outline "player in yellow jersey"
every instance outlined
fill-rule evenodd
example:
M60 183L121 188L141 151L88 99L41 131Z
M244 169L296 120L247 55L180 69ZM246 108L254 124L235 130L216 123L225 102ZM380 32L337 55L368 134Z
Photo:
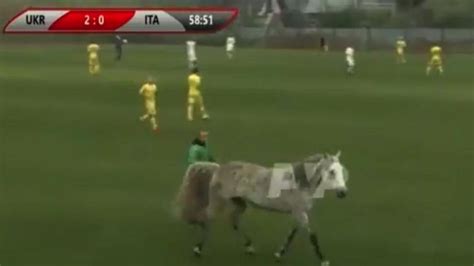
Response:
M157 87L153 78L149 76L146 82L140 89L138 93L144 97L145 113L140 118L141 121L145 121L149 119L152 129L157 132L159 131L158 124L156 117L157 113L156 102L155 100L157 91Z
M98 53L100 49L100 47L99 45L95 43L92 43L88 45L87 49L89 60L88 59L89 67L89 73L93 75L95 75L99 74L100 70L100 63Z
M432 68L434 68L438 70L439 74L443 74L443 70L442 61L441 57L442 49L440 46L434 45L436 46L432 46L430 50L431 57L428 63L426 70L426 74L429 75L430 75Z
M396 42L396 61L398 64L402 64L406 63L405 55L404 53L407 45L403 37L401 35Z
M200 90L201 82L201 78L198 73L199 73L198 68L194 67L191 72L188 78L188 83L189 87L188 94L187 119L192 122L193 118L193 113L195 108L199 109L202 119L209 119L209 116L205 108L202 95Z

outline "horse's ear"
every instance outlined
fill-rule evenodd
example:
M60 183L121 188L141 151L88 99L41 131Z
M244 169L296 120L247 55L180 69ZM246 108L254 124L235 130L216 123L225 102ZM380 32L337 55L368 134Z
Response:
M341 151L339 150L336 154L335 156L338 160L341 154Z

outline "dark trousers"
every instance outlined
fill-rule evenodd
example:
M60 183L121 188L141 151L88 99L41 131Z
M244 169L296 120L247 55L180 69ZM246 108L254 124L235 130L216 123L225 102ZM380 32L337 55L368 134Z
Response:
M116 47L116 60L119 61L121 60L122 56L122 48L120 47Z

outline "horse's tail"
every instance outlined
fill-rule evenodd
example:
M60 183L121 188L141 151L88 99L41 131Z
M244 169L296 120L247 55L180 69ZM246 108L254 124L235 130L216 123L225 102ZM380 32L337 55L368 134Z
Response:
M215 163L199 162L189 166L187 170L177 196L178 212L180 218L189 223L203 223L208 219L206 209L209 204L209 186L214 173L219 167L219 165Z

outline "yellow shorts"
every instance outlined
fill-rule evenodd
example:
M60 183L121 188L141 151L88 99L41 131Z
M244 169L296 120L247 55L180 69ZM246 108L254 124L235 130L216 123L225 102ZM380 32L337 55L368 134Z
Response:
M96 58L89 58L89 65L99 65L99 61L98 58L94 57Z
M403 55L404 54L404 50L402 49L397 49L396 51L397 55Z
M150 101L146 101L148 102L145 102L145 106L146 114L151 115L156 115L157 111L156 112L156 107L155 102Z
M442 65L442 61L440 57L438 56L433 56L429 62L428 64L433 67L440 66Z
M203 103L203 99L201 94L200 93L198 94L188 95L188 104L195 104L202 105Z

